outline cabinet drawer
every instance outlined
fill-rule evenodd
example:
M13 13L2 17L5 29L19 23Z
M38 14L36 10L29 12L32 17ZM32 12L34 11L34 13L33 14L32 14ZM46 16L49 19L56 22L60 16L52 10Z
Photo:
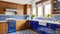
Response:
M56 24L56 28L60 28L60 25Z
M47 23L47 27L52 29L55 30L56 29L56 25L55 24Z

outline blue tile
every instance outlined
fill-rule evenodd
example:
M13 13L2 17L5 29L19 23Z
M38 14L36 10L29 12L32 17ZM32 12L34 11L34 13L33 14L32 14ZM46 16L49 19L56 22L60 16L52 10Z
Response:
M2 20L6 20L8 18L15 18L17 20L21 19L25 19L26 16L22 15L0 15L0 22Z

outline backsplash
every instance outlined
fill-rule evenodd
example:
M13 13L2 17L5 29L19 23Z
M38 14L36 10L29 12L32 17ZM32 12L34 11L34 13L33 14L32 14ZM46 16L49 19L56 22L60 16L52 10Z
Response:
M49 18L39 17L35 18L39 20L44 20L51 21L60 20L60 14L54 14L52 18Z
M54 18L57 20L60 20L60 14L54 14Z
M42 20L53 21L54 21L54 18L49 18L39 17L35 19Z
M16 20L25 19L26 19L26 15L0 15L0 22L2 20L6 20L8 18L15 18Z

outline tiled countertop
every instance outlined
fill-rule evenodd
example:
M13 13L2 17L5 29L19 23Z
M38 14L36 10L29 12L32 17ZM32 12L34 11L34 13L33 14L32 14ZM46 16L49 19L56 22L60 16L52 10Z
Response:
M39 21L41 24L41 22L48 23L56 24L60 24L58 21L53 21L41 20L30 20L33 21Z
M5 20L1 21L0 20L0 24L2 22L8 22Z
M42 22L49 23L56 24L60 24L60 23L56 21L52 21L40 20L29 20L32 21L39 21L41 23ZM1 22L7 22L7 20L2 20L4 21L0 21ZM26 19L20 19L23 20L28 20ZM17 19L16 21L18 21Z
M0 23L3 22L7 22L7 20L4 20L0 21ZM23 20L27 20L25 19L20 19ZM14 21L18 21L20 20L16 20Z

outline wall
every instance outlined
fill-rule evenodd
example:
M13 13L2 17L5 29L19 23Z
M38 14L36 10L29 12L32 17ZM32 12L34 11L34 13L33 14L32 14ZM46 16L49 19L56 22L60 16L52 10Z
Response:
M33 0L32 2L31 0L32 8L32 14L35 14L36 16L36 2L41 1L39 0Z
M0 1L0 14L5 14L6 8L13 8L18 10L17 13L18 14L23 14L24 5L23 4L19 4L7 2Z

